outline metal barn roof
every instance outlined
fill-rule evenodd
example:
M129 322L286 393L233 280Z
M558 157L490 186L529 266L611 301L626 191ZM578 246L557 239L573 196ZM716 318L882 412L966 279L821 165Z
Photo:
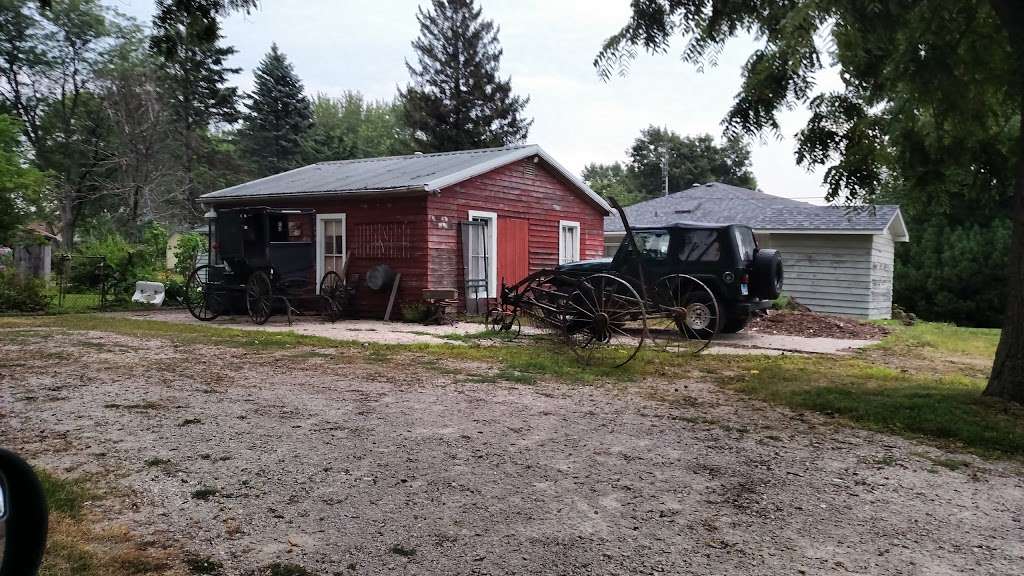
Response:
M203 202L214 202L234 200L307 196L360 195L396 192L428 192L438 190L511 163L537 155L571 184L607 212L611 211L610 206L578 178L558 163L536 144L506 147L453 152L322 162L209 193L200 197Z
M889 230L897 241L906 241L908 237L898 205L870 205L853 207L813 205L752 190L720 183L708 183L626 207L625 210L632 226L662 226L681 221L715 224L744 224L760 232L793 233L845 233L878 234ZM621 221L616 214L605 218L605 232L610 235L624 231Z

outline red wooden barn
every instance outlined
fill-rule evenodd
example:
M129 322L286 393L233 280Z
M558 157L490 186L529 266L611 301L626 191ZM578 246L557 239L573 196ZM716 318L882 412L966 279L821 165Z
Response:
M511 284L531 272L566 261L602 257L604 249L603 218L611 212L607 203L536 144L456 152L323 162L206 194L200 200L213 208L269 206L280 208L312 208L315 212L316 279L329 270L340 270L346 254L351 255L347 275L364 277L372 267L385 263L400 273L399 302L420 301L424 289L457 289L460 299L494 298L503 280ZM386 304L386 295L360 290L356 305L368 314L378 314Z

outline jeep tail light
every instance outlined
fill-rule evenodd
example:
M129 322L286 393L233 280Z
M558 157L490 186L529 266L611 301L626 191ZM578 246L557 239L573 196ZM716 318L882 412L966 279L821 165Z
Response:
M740 278L740 282L743 284L748 284L749 282L749 276L746 274L745 274Z

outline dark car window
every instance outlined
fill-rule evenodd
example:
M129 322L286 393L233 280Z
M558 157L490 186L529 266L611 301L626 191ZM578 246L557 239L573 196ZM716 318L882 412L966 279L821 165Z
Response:
M752 261L757 247L753 233L749 228L741 227L734 227L733 232L736 242L737 251L742 260L748 263Z
M642 255L649 259L656 260L663 260L667 258L669 249L670 237L667 231L660 230L654 231L639 231L634 233L634 237Z
M720 259L721 253L717 230L688 230L682 234L678 257L680 261L689 262L715 262Z

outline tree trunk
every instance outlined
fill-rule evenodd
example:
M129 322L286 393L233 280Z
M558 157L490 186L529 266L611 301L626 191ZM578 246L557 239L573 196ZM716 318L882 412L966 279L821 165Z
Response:
M1016 76L1010 80L1010 87L1018 96L1020 118L1018 139L1016 180L1013 200L1011 204L1012 237L1008 260L1007 291L1007 300L1004 324L989 381L983 394L1024 404L1024 3L1010 0L989 0L1007 35L1011 49L1016 58Z
M1009 254L1007 285L1007 302L1003 328L989 381L983 394L1010 400L1024 404L1024 105L1022 105L1021 128L1018 156L1018 165L1012 211L1013 232Z
M62 198L60 210L61 222L61 229L62 245L65 253L71 253L74 245L74 238L76 214L74 208L74 200L69 191L65 190L64 197Z

